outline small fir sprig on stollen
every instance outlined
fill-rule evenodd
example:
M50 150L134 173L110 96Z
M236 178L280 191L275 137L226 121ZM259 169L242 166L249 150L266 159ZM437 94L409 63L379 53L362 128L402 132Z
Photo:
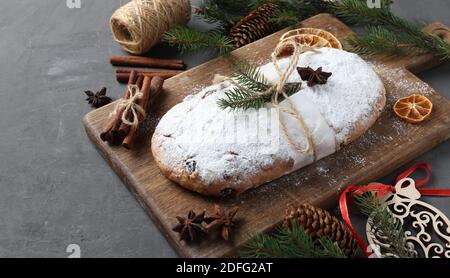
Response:
M231 77L238 84L234 88L226 92L226 97L218 100L218 104L220 108L225 109L229 108L233 110L240 109L246 110L251 109L259 109L272 100L273 92L268 89L272 86L267 79L262 75L257 66L246 62L237 62L235 66L234 72ZM301 83L289 83L284 88L286 95L290 96L298 92L301 87Z
M415 258L415 253L406 241L405 232L403 229L401 221L394 217L394 215L390 212L388 208L384 207L379 199L373 193L368 193L362 196L356 196L356 201L362 213L363 213L368 217L372 227L374 230L373 232L377 240L380 244L380 251L383 256L397 258Z
M297 221L292 221L289 227L284 226L272 235L261 234L250 240L242 252L240 252L240 257L245 258L347 258L340 248L328 238L324 237L320 238L316 243L300 225Z

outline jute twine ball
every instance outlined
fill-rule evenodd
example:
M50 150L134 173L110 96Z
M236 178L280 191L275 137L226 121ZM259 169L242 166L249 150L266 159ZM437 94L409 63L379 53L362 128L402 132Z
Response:
M115 40L127 51L133 54L143 54L149 50L160 41L163 34L172 28L178 25L184 25L190 20L191 14L191 5L190 0L133 0L115 11L110 20L110 26Z

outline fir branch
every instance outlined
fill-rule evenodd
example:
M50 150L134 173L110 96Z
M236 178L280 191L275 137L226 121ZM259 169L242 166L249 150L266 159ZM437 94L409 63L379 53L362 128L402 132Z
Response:
M366 0L338 0L334 1L322 0L250 0L246 1L224 0L205 0L201 6L195 11L204 21L217 25L214 30L201 35L199 31L187 31L187 29L177 29L168 33L165 40L185 51L195 51L205 48L211 47L217 50L220 54L227 53L234 48L234 42L227 38L232 27L250 12L269 2L278 5L279 10L273 21L279 29L292 25L308 17L324 12L332 13L346 23L370 27L367 34L349 40L348 43L356 53L367 55L383 54L390 55L419 55L425 53L433 53L444 60L450 60L450 44L438 37L421 31L423 25L414 22L410 22L395 15L391 12L390 8L393 1L389 0L381 0L381 8L370 8ZM380 26L375 28L369 26Z
M240 87L236 87L230 90L225 93L226 97L218 100L218 104L220 108L225 109L229 108L234 110L239 109L247 110L250 109L259 109L265 106L265 104L272 101L273 92L269 91L271 85L266 78L262 75L257 66L246 62L239 62L234 64L234 72L231 77L237 82ZM286 95L290 96L300 91L301 83L290 83L285 85L284 90ZM283 99L281 95L279 101Z
M384 25L388 22L392 22L394 20L393 15L390 11L391 4L391 0L385 0L381 1L381 8L371 8L367 5L367 1L363 0L339 0L341 1L336 1L331 4L330 9L331 12L345 22L354 25L364 25L375 24L375 20L380 25ZM406 25L410 25L409 23Z
M348 42L353 46L355 51L371 54L381 53L380 49L376 49L381 46L383 49L387 50L389 55L395 53L394 48L396 41L408 41L410 44L408 48L410 54L416 51L420 54L425 53L433 53L442 59L450 59L450 45L439 37L426 33L422 31L423 25L414 22L410 22L393 14L390 9L390 1L382 1L382 7L371 9L365 1L357 0L341 0L333 4L333 10L336 15L348 22L359 25L380 26L384 27L383 36L377 37L372 35L380 35L380 34L369 33L361 39L352 39ZM388 44L385 48L380 45L384 41ZM392 32L387 34L386 30Z
M295 24L299 21L297 12L292 10L279 10L274 16L272 20L273 23L280 28L287 26L290 26Z
M256 258L260 259L269 258L285 258L286 254L283 249L283 246L280 245L280 242L275 239L271 236L266 234L259 234L253 238L245 245L244 249L238 254L242 258Z
M279 8L284 9L288 7L287 5L289 4L289 0L250 0L248 5L250 9L251 10L255 10L264 5L268 3L276 4Z
M210 33L203 32L185 27L176 27L170 31L164 34L163 41L169 43L170 45L178 47L180 51L185 52L193 52L201 50L207 48L211 48L217 51L221 55L226 54L230 52L235 49L235 44L227 37L215 34L214 32Z
M317 257L322 258L346 258L346 256L341 248L335 243L330 239L326 237L323 237L318 240L319 245L320 244L321 248L316 251Z
M270 86L268 81L260 71L257 66L245 61L239 61L234 63L234 71L232 77L242 86L250 90L261 92L268 90Z
M220 108L224 109L228 108L234 110L240 109L244 110L255 109L259 109L263 107L268 103L272 101L273 92L259 93L254 93L239 88L235 88L225 93L226 97L218 100L218 104ZM291 83L286 85L284 89L287 96L291 96L299 91L302 83ZM282 101L284 96L280 96L278 101Z
M300 21L307 18L317 14L325 12L329 12L332 5L328 1L320 0L253 0L250 5L254 10L262 5L270 2L279 6L279 12L275 15L274 22L280 28L284 28L296 24Z
M388 208L384 207L378 198L373 193L369 193L362 196L357 196L356 199L357 204L360 208L361 212L365 214L368 217L373 229L374 234L377 240L380 244L381 254L388 257L405 258L414 258L415 256L414 250L411 249L406 241L405 233L403 229L401 221L396 218L390 211Z
M226 35L231 28L241 19L250 12L249 6L247 1L223 0L205 0L196 10L196 14L202 17L204 21L211 24L215 24L220 26L223 31L222 35Z
M367 32L363 35L348 39L346 43L351 47L353 52L367 56L377 55L394 56L416 56L427 52L422 49L418 48L414 39L409 36L396 33L385 28L381 27L369 27Z
M321 238L318 242L314 242L304 229L300 225L297 221L292 221L292 225L289 227L282 227L273 235L260 234L249 241L244 249L240 254L240 257L245 258L345 258L343 251L334 243L328 238Z
M244 110L253 109L258 109L262 108L265 104L271 100L271 94L263 94L253 93L249 91L238 88L234 88L226 92L226 97L218 100L218 106L222 109L226 109L228 108L234 110L240 109Z

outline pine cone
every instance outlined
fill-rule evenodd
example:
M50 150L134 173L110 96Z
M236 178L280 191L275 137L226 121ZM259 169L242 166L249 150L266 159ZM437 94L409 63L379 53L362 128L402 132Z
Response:
M310 235L315 242L322 237L327 237L337 244L342 250L347 257L354 257L357 250L357 242L346 225L341 222L335 217L325 210L306 204L298 206L291 206L287 209L285 219L284 225L288 227L293 220L297 220L301 227Z
M271 19L275 13L279 9L277 5L271 3L267 3L251 13L236 24L231 30L229 35L232 40L235 41L238 48L246 45L262 38L271 34L275 32L275 27Z

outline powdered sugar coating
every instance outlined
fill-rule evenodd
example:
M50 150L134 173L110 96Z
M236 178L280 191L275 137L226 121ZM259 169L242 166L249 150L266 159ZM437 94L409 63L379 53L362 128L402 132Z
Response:
M337 145L345 142L360 122L364 122L374 115L374 111L381 108L376 106L384 95L383 84L371 67L356 55L343 51L332 49L321 49L319 54L313 53L302 54L299 66L309 66L315 69L322 66L324 71L333 72L327 84L309 88L304 85L300 92L290 98L304 119L312 135L315 149L310 150L306 153L299 153L287 139L280 127L277 113L269 104L260 110L234 111L220 109L217 104L218 99L223 98L232 85L226 82L206 88L199 93L188 97L168 112L161 120L152 139L152 150L159 166L169 178L195 191L216 195L217 192L208 192L208 188L216 187L231 188L241 192L299 169L335 152ZM282 114L281 118L298 146L305 147L307 143L305 132L292 117ZM270 80L276 81L277 76L272 64L261 67L261 72ZM267 179L257 179L261 174L268 171L276 171ZM290 82L300 82L300 76L296 72L290 77ZM289 59L279 61L282 69L288 64ZM276 164L284 165L274 170ZM282 105L287 106L286 100Z
M380 92L384 92L384 86L381 80L369 64L368 64L356 54L331 48L321 48L318 53L308 52L302 55L299 64L300 68L309 66L315 70L321 66L325 72L331 72L332 76L328 80L327 84L311 88L306 86L303 87L302 94L307 95L316 106L332 128L337 132L337 141L341 143L345 142L349 135L354 131L355 123L362 122L373 115L375 109L382 109L375 105L381 98ZM278 76L272 64L269 64L262 67L261 71L269 80L276 81ZM289 79L290 82L299 82L301 79L298 73L294 72ZM281 69L285 69L289 62L288 58L279 62Z

